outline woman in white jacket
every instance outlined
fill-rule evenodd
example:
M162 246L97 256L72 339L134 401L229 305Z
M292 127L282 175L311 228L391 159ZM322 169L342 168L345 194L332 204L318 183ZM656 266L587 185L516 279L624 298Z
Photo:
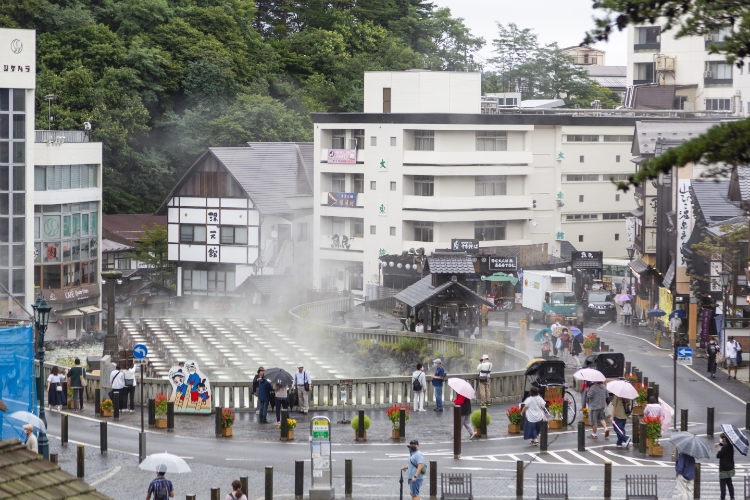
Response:
M418 363L415 370L412 375L413 401L413 411L425 412L424 405L425 395L427 387L425 374L423 370L423 364Z

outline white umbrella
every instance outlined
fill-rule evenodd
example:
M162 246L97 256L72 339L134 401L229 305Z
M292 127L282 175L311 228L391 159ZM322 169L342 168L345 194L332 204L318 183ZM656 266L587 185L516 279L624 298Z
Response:
M623 380L615 380L607 383L607 390L611 393L621 398L630 400L638 398L638 393L636 389L627 381Z
M593 369L589 368L585 368L579 370L573 374L574 378L585 381L592 382L603 382L607 379L600 371Z
M463 396L468 399L473 399L475 396L475 391L472 385L467 381L463 379L457 378L448 378L448 385L457 393Z
M189 473L191 470L187 463L183 459L178 456L164 452L147 456L139 466L140 469L158 472L160 466L166 466L166 473Z
M32 413L24 411L17 411L8 415L8 417L22 422L30 424L38 429L41 433L46 433L46 426L42 420L37 416Z

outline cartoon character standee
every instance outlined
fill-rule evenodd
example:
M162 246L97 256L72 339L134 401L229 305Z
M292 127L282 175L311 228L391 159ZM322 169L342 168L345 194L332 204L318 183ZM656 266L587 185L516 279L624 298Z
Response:
M187 380L187 384L190 388L191 394L191 402L198 402L199 394L198 389L198 385L201 381L201 377L197 373L197 368L194 362L190 362L186 364L189 375Z
M209 379L200 371L198 364L194 361L188 361L182 366L174 366L170 369L168 377L172 387L172 392L169 400L174 402L174 408L175 412L186 413L211 413L211 388ZM188 398L188 391L190 394Z
M180 368L177 371L171 374L171 380L173 381L175 388L175 394L180 396L180 402L184 401L187 391L187 386L185 383L185 375Z
M202 379L200 383L198 384L197 389L198 394L202 404L203 404L207 403L208 397L209 396L207 388L205 383L206 379Z

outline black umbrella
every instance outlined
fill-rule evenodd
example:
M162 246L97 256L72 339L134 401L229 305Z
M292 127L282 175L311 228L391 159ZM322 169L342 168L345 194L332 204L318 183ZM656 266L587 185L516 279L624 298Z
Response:
M289 386L293 384L293 376L289 373L283 369L279 368L271 368L265 370L265 376L268 381L275 384L280 385Z
M727 424L722 424L721 427L722 431L726 436L728 440L742 455L746 456L748 453L748 440L745 436L736 426Z

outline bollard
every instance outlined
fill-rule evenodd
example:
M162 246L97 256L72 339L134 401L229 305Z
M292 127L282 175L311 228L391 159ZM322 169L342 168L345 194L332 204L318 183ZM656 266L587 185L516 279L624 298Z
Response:
M545 419L541 423L541 427L539 439L539 445L540 453L546 453L548 446L548 423Z
M509 315L508 311L505 311L504 314L504 327L507 328L509 323L508 321L509 319Z
M170 432L174 432L174 402L168 402L167 405L167 431Z
M192 494L194 495L186 495L186 500L196 500L196 495Z
M139 463L143 462L146 458L147 454L146 437L146 432L139 432Z
M101 402L101 388L98 388L94 390L94 403L95 417L96 417L100 416L101 412L100 404ZM65 387L63 387L63 391L67 391Z
M84 445L77 445L77 477L83 480L85 472L84 453Z
M586 434L585 425L583 421L578 421L578 451L585 451L585 444Z
M632 415L632 439L634 448L639 446L640 416L636 415Z
M437 488L438 482L437 477L437 461L430 461L429 469L430 475L430 500L437 500Z
M681 431L687 431L688 429L688 409L681 409L681 421L680 423L681 427Z
M400 408L399 421L399 435L400 441L405 441L406 434L405 430L406 424L406 410L402 408L401 410Z
M649 401L652 396L654 396L654 388L650 386L647 389L647 396Z
M63 413L61 416L61 445L67 445L68 441L68 414Z
M646 424L642 423L639 423L639 453L645 454L647 450L647 435Z
M58 455L56 454L50 454L50 462L54 464L57 464L58 462Z
M210 491L210 500L221 500L220 497L220 488L211 488Z
M155 400L153 399L149 399L148 402L148 424L151 428L155 427Z
M480 412L480 437L487 437L487 408L485 407L481 407Z
M221 437L222 433L222 418L223 420L222 408L219 406L215 406L215 437Z
M635 373L638 381L638 383L643 383L643 375L642 371L638 370L639 369L634 368Z
M644 386L649 387L649 381L648 377L642 377L642 382Z
M611 499L612 483L612 463L609 461L605 461L604 466L605 466L604 477L604 499Z
M362 440L366 440L365 435L366 437L365 428L365 413L363 409L358 410L357 441Z
M701 493L701 464L696 462L695 466L694 489L694 500L699 500Z
M567 428L569 424L567 423L569 414L568 413L569 409L568 408L568 401L565 399L563 399L562 410L562 423L564 428Z
M240 479L242 491L246 496L248 491L249 485L249 480L248 476L241 476Z
M115 422L119 421L120 411L120 392L118 391L113 391L112 404L113 402L113 419Z
M273 466L265 466L265 500L273 500Z
M100 450L102 455L107 454L107 422L100 422Z
M352 483L352 459L345 459L345 499L352 499L352 491L353 490Z
M707 437L713 437L714 435L714 409L713 407L709 407L708 409L707 407Z
M461 406L454 406L454 455L454 459L459 459L461 455Z
M524 462L520 460L516 462L517 466L516 471L516 495L517 499L522 499L523 495L524 481L523 482L524 476Z
M288 441L289 433L288 423L289 413L289 409L282 409L280 413L280 437L281 441Z
M302 500L304 496L304 461L296 460L295 463L295 500Z
M750 429L750 402L749 402L747 403L746 404L746 420L745 427L746 429Z
M657 400L658 401L660 396L659 389L659 384L654 384L653 389L654 387L654 396Z
M625 367L625 374L631 374L632 372L632 362L627 362L626 360Z

